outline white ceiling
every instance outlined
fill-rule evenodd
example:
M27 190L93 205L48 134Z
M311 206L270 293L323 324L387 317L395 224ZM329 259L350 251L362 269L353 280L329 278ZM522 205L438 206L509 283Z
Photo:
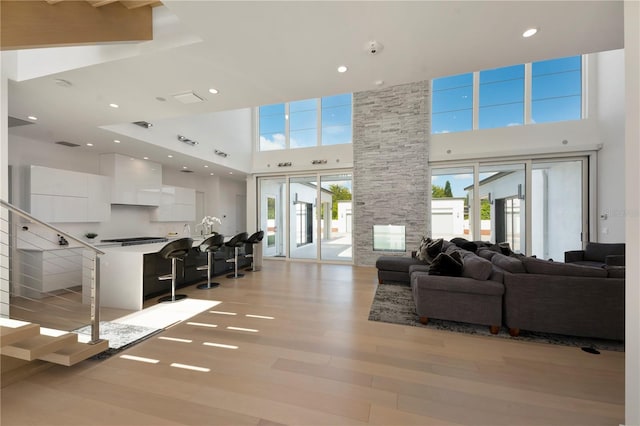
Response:
M251 149L230 137L209 141L207 135L219 134L220 119L206 120L207 114L222 112L246 118L247 126L251 124L249 111L228 112L265 104L367 90L460 73L544 59L623 48L623 1L413 1L409 2L389 1L300 1L296 2L192 1L165 1L163 6L154 9L154 42L89 48L39 49L2 55L17 55L19 64L9 85L9 115L22 119L30 115L38 116L37 124L10 128L9 133L51 142L62 140L83 144L81 149L148 157L169 167L181 168L184 164L198 173L227 173L231 170L250 172L251 162L242 167L213 154L213 147L228 152ZM116 133L142 119L161 126L164 140L176 140L177 133L199 141L210 153L193 156L178 148L171 160L169 145L159 146L131 132ZM193 91L206 101L187 105L175 101L171 95ZM384 45L381 52L372 56L365 47L374 40ZM539 27L538 35L526 40L520 35L528 27ZM72 82L71 88L55 84L56 78ZM343 64L350 69L342 75L335 70ZM221 92L215 96L207 91L213 86ZM111 102L121 105L117 110L108 106ZM250 151L240 156L250 159ZM115 137L123 142L114 145Z

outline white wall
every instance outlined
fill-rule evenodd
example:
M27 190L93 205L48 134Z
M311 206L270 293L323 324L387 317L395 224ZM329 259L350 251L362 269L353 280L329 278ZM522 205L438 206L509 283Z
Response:
M624 162L625 116L625 108L624 101L625 93L624 50L616 50L595 55L597 75L597 104L595 114L598 126L599 137L603 145L602 149L598 154L598 233L597 240L603 242L622 242L625 238L624 196L625 192L625 177L624 168L619 166ZM608 215L606 221L599 217L604 214Z
M625 425L630 426L640 426L640 287L639 283L640 271L640 191L638 187L640 180L640 121L640 53L640 1L624 1L625 53L625 102L626 120L625 149L626 213L626 227L627 231L626 246L626 323L625 356L626 360L625 371Z

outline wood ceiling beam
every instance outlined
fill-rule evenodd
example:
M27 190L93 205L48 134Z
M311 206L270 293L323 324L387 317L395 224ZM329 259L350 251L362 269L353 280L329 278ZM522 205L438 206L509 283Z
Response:
M120 0L120 4L121 2L125 7L129 9L133 9L146 6L153 6L157 3L161 3L157 0Z
M111 3L117 2L119 0L86 0L91 6L96 7L101 7Z
M0 0L0 49L7 50L59 46L132 41L144 41L153 39L152 11L151 7L141 7L134 9L128 9L120 3L113 3L96 9L85 1L62 1L52 6L45 1Z

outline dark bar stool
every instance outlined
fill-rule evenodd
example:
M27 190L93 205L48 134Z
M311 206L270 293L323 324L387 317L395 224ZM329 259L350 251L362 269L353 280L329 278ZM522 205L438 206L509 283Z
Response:
M229 262L233 262L235 267L235 273L227 275L227 278L236 278L243 277L245 274L238 274L238 260L239 248L243 247L248 237L247 232L243 232L236 235L226 242L225 246L230 248L234 248L234 257L225 261Z
M251 258L252 262L250 267L245 269L245 271L256 271L254 261L255 245L261 243L264 236L264 231L260 231L256 232L250 236L246 241L246 245L251 247L251 253L246 254L244 257Z
M165 245L158 253L162 258L171 259L172 267L172 271L170 275L159 276L159 280L164 280L171 279L171 296L160 297L157 302L174 302L186 298L187 296L182 294L178 295L175 294L176 282L176 269L178 260L183 261L187 255L192 246L193 242L192 238L182 238L173 241Z
M224 236L221 234L215 234L208 238L200 244L200 250L207 253L207 265L200 266L195 269L200 270L207 270L207 282L205 285L204 283L197 286L198 289L209 289L214 288L219 286L220 284L215 282L211 282L211 276L213 269L213 262L214 252L224 245Z

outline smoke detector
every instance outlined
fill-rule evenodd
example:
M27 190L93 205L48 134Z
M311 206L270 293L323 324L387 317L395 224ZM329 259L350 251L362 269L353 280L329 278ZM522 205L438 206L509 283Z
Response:
M365 44L365 49L368 53L372 55L376 55L378 54L383 50L384 46L380 43L374 40L370 41Z

